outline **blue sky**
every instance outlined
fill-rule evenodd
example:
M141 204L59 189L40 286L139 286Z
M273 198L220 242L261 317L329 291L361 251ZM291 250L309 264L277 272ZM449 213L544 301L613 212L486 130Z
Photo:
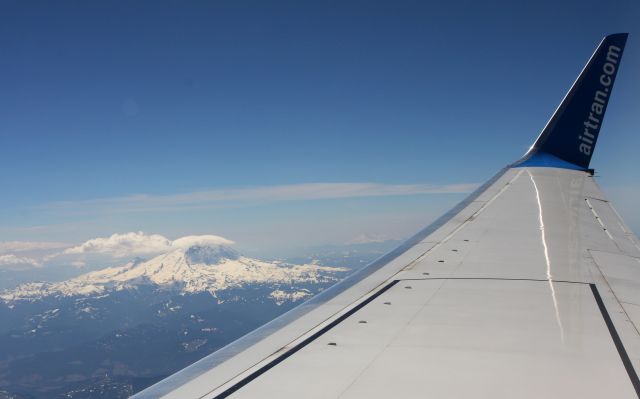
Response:
M215 234L230 238L246 248L265 249L351 241L363 235L406 238L464 197L466 192L526 151L605 33L631 32L592 166L600 173L600 183L634 230L640 232L640 213L634 206L640 192L637 115L640 105L640 6L637 1L435 2L413 1L270 2L220 1L160 2L42 2L0 1L0 187L0 241L40 241L74 243L115 233L143 231L173 238L193 234Z

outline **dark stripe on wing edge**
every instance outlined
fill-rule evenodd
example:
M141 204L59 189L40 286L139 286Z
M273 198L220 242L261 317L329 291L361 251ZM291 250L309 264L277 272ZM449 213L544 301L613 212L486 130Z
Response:
M394 286L402 280L394 280L384 286L365 300L298 344L288 351L269 362L221 393L213 398L218 399L226 398L251 382L263 374L300 350L351 316ZM609 314L599 293L596 284L588 283L589 286L617 350L637 395L640 399L640 380ZM549 280L524 279L496 279L499 280L534 281L547 281ZM555 282L578 284L587 284L587 283L574 281L557 281ZM405 279L408 280L440 280L438 279L428 278L426 279ZM497 280L494 278L485 278L488 280ZM442 278L446 280L452 278Z
M640 381L626 350L619 336L611 318L607 310L595 284L591 283L590 287L596 302L604 320L621 359L638 397L640 398Z
M297 352L330 330L381 295L401 280L393 280L369 297L327 325L298 344L288 351L263 366L215 397L215 399L225 398L232 394L249 383Z

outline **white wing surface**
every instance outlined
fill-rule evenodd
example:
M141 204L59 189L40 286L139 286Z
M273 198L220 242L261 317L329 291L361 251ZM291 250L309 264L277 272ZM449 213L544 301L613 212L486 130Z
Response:
M640 244L598 187L589 165L626 41L626 33L606 36L527 155L502 171L462 203L400 247L344 281L270 323L178 373L139 393L135 398L385 398L393 397L472 398L629 398L640 397L640 383L636 371L640 366Z

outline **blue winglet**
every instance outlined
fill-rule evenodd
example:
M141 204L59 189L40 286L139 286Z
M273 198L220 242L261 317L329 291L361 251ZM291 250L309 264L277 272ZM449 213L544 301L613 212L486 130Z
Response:
M614 83L619 68L628 33L621 33L606 36L602 41L583 70L531 148L522 158L512 165L516 167L525 166L547 166L572 169L587 170L594 150Z

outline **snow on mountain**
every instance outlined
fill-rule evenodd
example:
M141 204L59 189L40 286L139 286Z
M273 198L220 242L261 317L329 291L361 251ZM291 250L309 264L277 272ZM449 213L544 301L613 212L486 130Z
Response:
M141 285L151 285L164 290L178 290L185 293L211 292L211 294L224 289L240 287L247 284L276 283L284 284L328 282L338 280L334 274L348 270L343 268L321 266L313 264L293 265L258 260L243 256L230 247L221 243L214 245L210 242L202 243L195 242L195 245L181 247L147 261L138 259L117 267L111 267L91 272L62 282L52 283L30 283L21 285L12 290L0 291L0 299L8 303L21 300L32 301L48 296L93 296L108 295L109 292L135 288ZM287 293L274 291L274 300L298 300L306 296L304 292Z
M296 291L290 292L283 291L278 289L270 293L269 297L275 300L276 304L280 305L288 301L296 302L297 301L305 298L313 294L308 290L304 289Z

